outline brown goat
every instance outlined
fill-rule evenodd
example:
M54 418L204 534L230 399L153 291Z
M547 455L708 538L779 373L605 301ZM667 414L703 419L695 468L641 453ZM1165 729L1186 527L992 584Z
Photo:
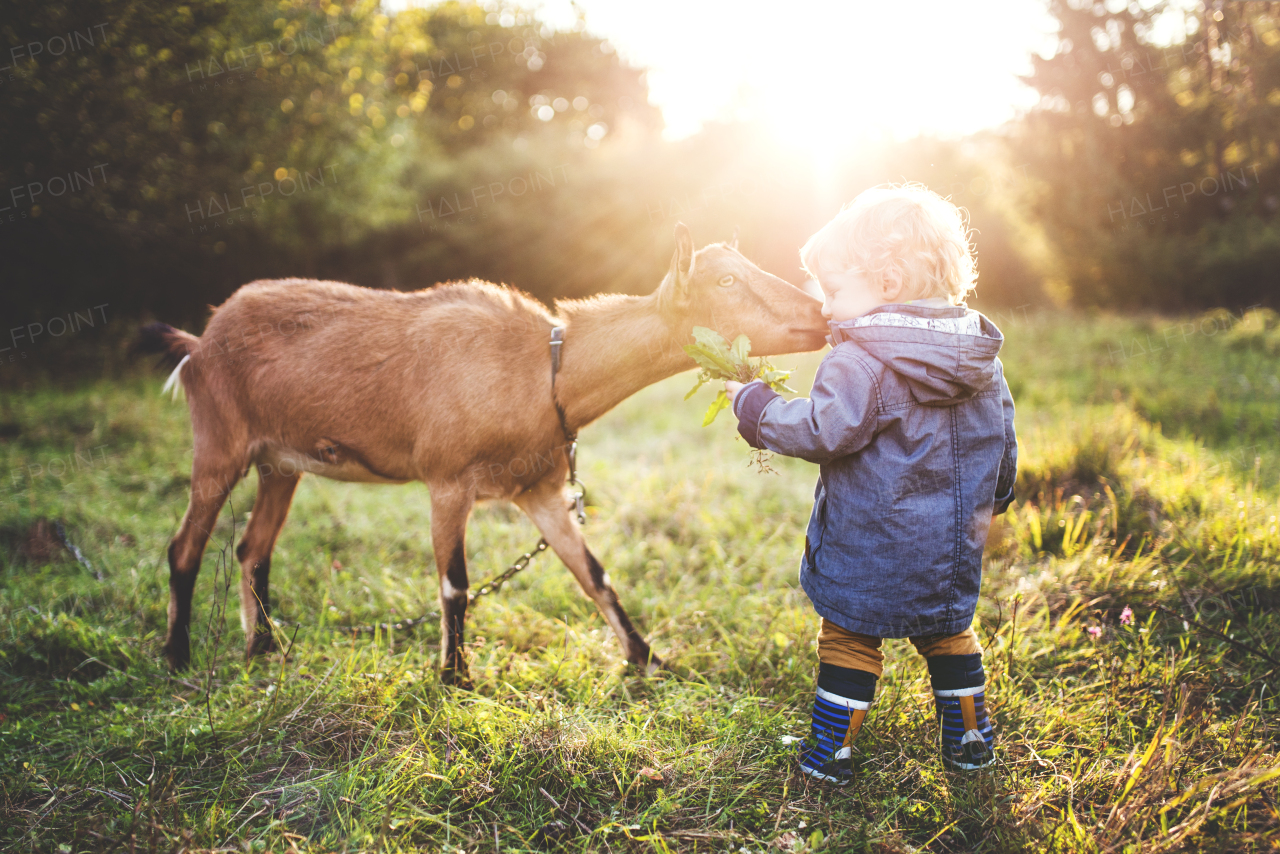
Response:
M650 383L695 366L682 349L696 324L716 329L730 339L745 332L756 356L807 351L822 347L827 330L819 301L747 260L733 245L711 244L695 253L688 228L678 223L671 267L657 291L647 296L608 295L556 302L556 316L520 291L475 280L405 293L295 278L246 284L218 308L200 338L159 323L144 328L138 349L163 353L186 391L195 438L190 505L169 548L170 598L165 656L175 670L189 665L191 599L203 552L223 502L252 464L258 468L259 487L248 525L235 552L242 570L241 607L249 657L273 648L268 606L269 559L304 471L344 481L427 484L431 497L431 537L440 583L443 680L452 684L469 684L462 644L469 589L464 544L466 522L476 500L512 500L529 516L616 632L629 661L652 670L661 665L623 610L604 570L587 548L565 497L568 437ZM560 369L552 386L550 330L564 326Z

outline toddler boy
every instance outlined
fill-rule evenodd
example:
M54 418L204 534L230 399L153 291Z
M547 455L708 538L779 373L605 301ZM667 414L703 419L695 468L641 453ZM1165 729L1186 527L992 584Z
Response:
M984 702L982 651L972 627L981 576L982 555L992 516L1005 511L1013 497L1017 452L1012 398L998 356L1004 337L989 319L963 305L977 278L961 210L918 183L865 190L800 250L804 267L821 285L833 348L819 366L810 397L786 401L762 383L726 383L741 434L751 446L821 464L800 567L800 582L821 619L818 646L819 668L810 735L799 760L805 774L844 785L852 778L851 749L882 672L881 639L908 637L927 661L940 724L943 761L955 769L974 770L994 761L994 740Z

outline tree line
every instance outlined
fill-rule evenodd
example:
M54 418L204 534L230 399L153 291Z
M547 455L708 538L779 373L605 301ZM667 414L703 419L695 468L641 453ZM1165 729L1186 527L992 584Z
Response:
M26 322L78 305L110 303L115 314L156 315L200 329L207 310L248 280L307 275L404 290L471 276L514 284L545 300L607 291L648 292L665 271L675 221L690 223L699 244L727 238L739 226L744 250L762 266L799 283L797 247L835 212L821 207L831 192L809 168L745 126L715 122L685 141L665 142L640 69L629 66L585 21L554 29L517 5L453 2L386 15L377 2L198 0L179 5L153 0L12 1L0 29L0 313ZM1053 56L1035 56L1027 82L1042 95L1039 105L1006 126L960 140L916 139L857 153L834 179L841 199L888 180L920 180L968 209L979 256L978 304L991 307L1057 304L1165 310L1272 302L1280 252L1275 184L1280 96L1280 22L1269 4L1211 3L1189 11L1163 2L1125 5L1048 0L1062 30Z

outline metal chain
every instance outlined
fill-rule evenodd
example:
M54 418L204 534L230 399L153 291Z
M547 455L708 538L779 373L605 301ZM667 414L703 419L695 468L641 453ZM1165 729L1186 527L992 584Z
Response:
M483 584L467 597L472 604L481 597L498 592L505 583L517 574L527 568L535 555L549 548L545 537L540 539L532 550L523 554L506 570ZM569 449L570 469L570 477L568 482L578 487L571 500L570 509L575 510L580 525L585 523L585 488L576 477L576 442L572 442Z
M54 523L57 537L60 543L69 551L79 564L94 575L97 581L101 582L105 580L103 573L95 568L86 558L78 547L69 540L63 522L58 520Z
M577 446L576 437L571 437L568 453L569 472L568 483L578 488L572 499L572 506L575 510L579 525L585 524L586 519L585 512L585 501L586 489L584 484L576 477L576 450Z
M487 581L468 595L469 604L473 604L481 597L497 593L505 583L529 566L535 556L550 547L545 538L541 538L530 551L524 553L503 572ZM352 635L373 634L378 631L386 632L393 629L399 631L410 630L437 618L439 613L431 612L414 619L391 623L383 623L358 626L339 626L323 627L331 631L347 633ZM574 509L580 525L585 523L585 486L576 478L576 441L570 444L570 477L568 482L578 487L571 499L570 509ZM297 625L269 617L276 626L285 627Z
M489 595L500 590L503 584L527 567L537 553L544 551L549 546L545 538L540 539L531 552L524 553L506 570L483 584L472 593L468 595L469 602L473 603L482 596Z
M352 635L373 634L379 631L386 632L393 630L401 631L410 630L439 618L439 614L435 612L429 612L417 618L391 623L383 623L355 626L316 626L312 628L338 633L338 632ZM273 617L267 618L274 627L285 628L299 628L300 624L277 619Z
M571 500L570 509L574 510L580 525L585 523L585 488L576 475L576 432L570 432L564 411L555 396L555 380L560 364L560 349L563 344L564 327L558 326L551 330L551 374L552 402L568 442L568 483L578 487ZM481 585L475 592L468 595L469 602L473 603L481 597L497 592L505 583L528 566L536 554L546 550L548 544L545 538L540 538L532 551L525 553L504 572Z
M541 538L532 550L523 554L504 572L481 585L475 592L468 595L469 602L473 603L481 597L495 593L509 580L528 566L536 554L546 550L548 544L545 538ZM580 525L585 524L586 519L585 508L586 488L576 476L576 435L568 435L566 426L566 433L569 437L568 457L569 475L567 482L577 488L571 499L570 509L574 511ZM561 412L561 421L564 425L564 417Z

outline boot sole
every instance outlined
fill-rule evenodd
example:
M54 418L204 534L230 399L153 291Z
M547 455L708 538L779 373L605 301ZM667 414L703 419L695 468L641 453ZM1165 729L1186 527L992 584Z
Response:
M836 777L825 773L817 769L812 768L800 763L800 770L805 774L811 777L840 786L845 786L852 782L852 775L841 777Z
M975 763L958 762L943 755L944 764L954 770L965 771L974 771L989 768L995 764L996 760L996 756L993 752L990 758L985 762L979 764Z

